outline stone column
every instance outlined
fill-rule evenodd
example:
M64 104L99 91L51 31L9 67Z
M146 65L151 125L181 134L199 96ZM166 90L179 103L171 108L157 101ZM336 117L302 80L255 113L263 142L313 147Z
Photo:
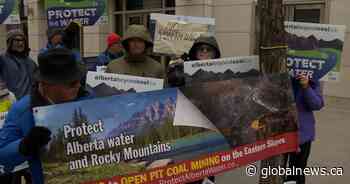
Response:
M45 47L45 46L47 42L47 37L46 33L47 27L46 14L44 6L44 1L36 0L27 0L28 8L28 33L29 47L31 48L31 52L30 55L33 59L33 60L37 62L37 57L41 48Z
M220 45L223 56L238 56L254 54L253 53L255 46L255 4L254 0L222 0L218 1L212 0L176 0L176 15L199 16L203 16L212 17L216 19L216 37Z
M350 19L348 18L350 15L348 8L350 5L350 1L346 0L333 0L329 2L329 24L346 25L347 27L342 55L342 65L340 77L340 82L325 82L324 90L324 94L330 96L350 98L350 92L349 94L350 86L349 87L350 79L350 24Z

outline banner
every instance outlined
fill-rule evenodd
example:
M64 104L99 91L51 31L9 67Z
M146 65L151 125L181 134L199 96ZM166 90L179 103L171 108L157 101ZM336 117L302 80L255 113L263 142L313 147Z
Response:
M0 3L0 24L20 24L19 7L19 0L1 0Z
M163 79L141 77L126 75L115 74L109 73L93 72L89 71L87 75L87 87L93 91L95 95L99 97L104 96L109 96L121 94L128 92L142 92L158 90L163 89L164 83Z
M156 22L154 37L154 47L153 51L156 53L181 56L183 54L188 52L192 46L194 42L200 35L205 34L214 35L215 19L206 17L197 17L185 16L171 15L152 13L151 18L152 22Z
M259 60L258 56L245 56L241 57L235 57L196 61L184 62L184 66L185 80L187 84L195 82L202 82L222 80L227 80L235 78L240 78L259 75Z
M138 93L129 93L120 95L37 108L33 111L37 126L47 126L52 132L52 139L48 146L48 153L43 158L43 165L46 183L96 183L162 183L166 182L185 183L236 168L275 155L298 150L296 112L291 90L291 86L288 74L266 76L255 76L246 78L198 83L178 89L173 87L157 91Z
M289 49L287 59L287 64L290 70L291 75L304 75L311 79L319 80L320 79L327 81L339 81L341 66L341 60L344 42L346 27L344 26L308 23L290 22L285 22L287 34L287 41Z
M83 26L90 26L94 25L98 23L107 23L107 0L45 0L46 5L47 15L48 27L66 27L70 22L74 21L78 23Z

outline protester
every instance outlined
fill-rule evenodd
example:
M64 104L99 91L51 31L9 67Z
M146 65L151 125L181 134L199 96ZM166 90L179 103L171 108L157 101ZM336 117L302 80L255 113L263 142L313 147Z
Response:
M107 72L110 73L124 74L144 77L163 78L164 74L163 66L161 64L150 57L148 55L152 49L153 43L150 34L146 28L142 25L130 25L125 35L122 40L122 44L126 52L124 56L118 59L114 60L107 65Z
M311 144L315 137L315 118L313 112L314 111L322 110L321 109L324 105L323 98L321 94L319 81L310 80L304 76L300 75L295 78L292 78L292 82L293 90L297 107L299 128L299 151L295 153L291 153L288 155L289 159L288 163L288 167L293 168L291 167L300 168L303 170L306 168L311 149ZM305 184L305 175L294 175L292 176L287 176L286 183Z
M66 48L72 50L77 62L82 62L81 56L79 51L73 50L72 45L73 40L77 39L74 37L77 35L72 35L70 32L65 29L57 28L49 28L47 31L48 42L45 48L40 49L39 54L45 53L46 52L50 49L57 48Z
M123 56L123 49L121 43L120 44L121 37L115 33L110 33L107 38L107 45L108 45L107 49L98 56L98 60L97 67L101 66L105 66L109 64L110 62L111 61L119 58Z
M168 73L168 85L171 87L177 87L182 86L185 84L184 73L184 69L183 62L189 61L200 60L216 59L221 57L221 54L219 46L215 38L216 37L204 35L196 39L191 49L190 50L188 56L187 54L183 55L181 59L176 60L169 63ZM204 180L210 180L205 183L213 183L216 179L212 176L209 177ZM193 182L189 184L199 184L203 183L203 180Z
M216 40L213 36L204 35L196 39L196 40L193 45L189 52L189 54L184 54L180 59L174 60L169 63L167 74L168 81L168 85L171 87L183 86L185 84L183 62L189 61L200 60L212 59L216 59L221 57L221 54L219 46Z
M67 102L87 98L88 93L78 93L82 87L80 81L86 74L86 68L78 63L74 55L70 50L62 48L55 48L47 51L46 53L39 55L38 59L39 65L39 69L35 71L34 76L36 81L31 94L24 97L13 105L7 116L4 126L0 131L0 165L5 173L0 173L0 175L11 172L15 166L25 161L28 161L33 181L36 184L44 184L43 173L40 158L41 153L45 145L49 142L51 133L47 128L36 126L34 121L32 108L42 106Z
M47 43L46 47L41 49L40 52L41 53L47 52L49 49L56 48L61 48L65 47L63 41L64 31L62 29L58 28L51 28L53 29L48 29L47 32L48 43Z
M33 60L29 57L29 53L30 49L29 49L27 40L25 36L22 31L18 30L13 30L8 33L7 38L7 51L0 56L0 79L5 83L7 87L15 96L18 99L26 95L30 92L32 83L32 76L33 72L36 68L36 65Z

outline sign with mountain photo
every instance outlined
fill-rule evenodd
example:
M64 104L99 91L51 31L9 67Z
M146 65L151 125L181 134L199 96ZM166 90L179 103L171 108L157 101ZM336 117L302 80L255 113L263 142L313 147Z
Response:
M80 183L89 184L112 183L186 183L237 168L244 165L276 155L297 150L298 145L297 138L296 110L291 89L291 85L288 74L275 74L277 75L255 76L220 81L200 82L181 88L169 88L156 91L137 93L130 93L37 108L33 109L36 125L48 127L52 133L52 138L48 146L48 153L42 158L46 184Z
M212 81L229 80L235 78L240 78L259 75L259 60L258 56L245 56L241 57L233 57L216 59L195 61L185 62L184 67L185 78L186 84L190 84L194 82L205 82Z
M340 80L341 61L346 28L345 26L337 25L317 24L311 23L289 22L285 22L285 25L287 33L287 41L288 47L287 64L290 70L291 76L300 75L304 75L311 79L319 80L320 79L327 81L336 81Z
M155 23L155 27L153 24L154 34L154 44L153 51L156 53L180 56L189 51L192 46L194 42L199 36L203 34L210 35L214 35L215 19L207 17L196 17L188 16L170 15L164 14L152 13L150 18L152 23Z
M115 74L109 73L93 72L89 71L87 75L87 88L94 92L95 96L100 97L105 96L109 96L122 94L128 92L134 93L135 92L142 92L158 90L163 89L164 83L164 79L150 78L142 77L127 75Z

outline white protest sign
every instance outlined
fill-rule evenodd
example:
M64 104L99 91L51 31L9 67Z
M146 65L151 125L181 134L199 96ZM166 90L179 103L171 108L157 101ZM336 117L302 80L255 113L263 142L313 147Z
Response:
M192 46L194 42L199 36L203 34L210 35L214 35L215 19L207 17L201 17L181 16L175 15L155 14L151 14L151 20L155 20L156 23L154 39L154 52L156 53L172 55L181 55L188 52Z

